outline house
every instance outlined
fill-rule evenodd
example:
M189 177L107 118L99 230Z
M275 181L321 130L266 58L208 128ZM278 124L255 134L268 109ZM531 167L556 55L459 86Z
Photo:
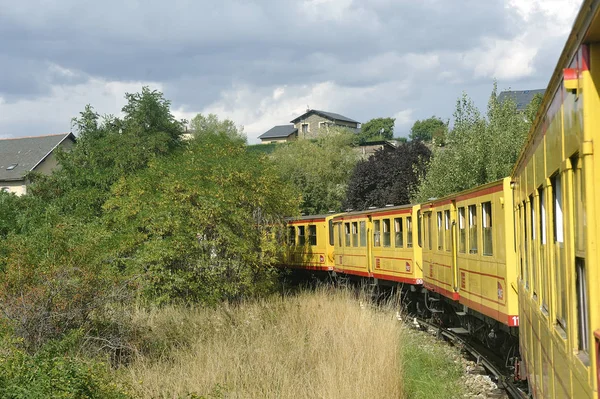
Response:
M535 90L511 91L502 91L498 96L498 102L503 102L507 98L511 98L515 101L517 108L517 112L523 112L536 94L544 95L545 89L537 89Z
M359 131L360 127L360 123L352 119L336 113L308 109L305 113L289 122L293 125L280 125L272 128L260 136L259 138L263 144L288 141L293 140L299 137L304 138L314 137L318 134L319 130L332 126L336 126L348 128L354 131Z
M60 147L64 150L69 150L75 142L75 136L71 133L29 137L0 139L0 190L5 191L12 192L18 195L22 195L26 193L26 187L28 183L25 176L29 172L36 172L45 174L49 174L59 166L56 157L55 150Z

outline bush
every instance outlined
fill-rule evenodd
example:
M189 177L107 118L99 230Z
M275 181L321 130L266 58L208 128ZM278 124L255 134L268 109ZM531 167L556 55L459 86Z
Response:
M17 341L6 336L0 339L0 397L8 399L37 399L56 398L67 399L71 398L108 399L123 399L129 397L126 387L121 384L114 382L114 376L104 363L78 357L67 354L79 339L80 334L72 334L63 340L50 342L34 355L29 354L20 348Z

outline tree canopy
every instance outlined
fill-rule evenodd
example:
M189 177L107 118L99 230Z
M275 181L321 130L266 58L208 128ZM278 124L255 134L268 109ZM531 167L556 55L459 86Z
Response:
M413 125L410 132L409 137L412 140L428 142L435 140L436 143L443 143L445 135L447 131L447 124L441 119L435 116L429 117L431 118L416 121Z
M524 115L517 111L515 102L509 98L500 103L497 98L497 87L495 83L488 104L487 113L484 117L466 94L457 100L453 128L446 136L446 146L442 148L434 147L433 153L426 177L422 180L415 196L416 201L423 201L433 197L439 197L500 179L508 175L517 159L532 122L532 117L537 111L539 100L530 103Z
M302 199L300 208L303 213L308 214L326 213L331 210L340 210L346 194L347 184L355 165L359 158L358 152L353 148L352 144L355 140L355 135L345 129L331 128L314 139L310 140L299 140L277 146L272 156L280 175L298 189L298 194Z
M365 123L361 125L360 141L365 142L375 140L388 140L392 139L394 134L394 130L395 118L374 118Z
M345 208L350 208L358 210L366 209L371 206L381 207L387 204L401 205L409 203L412 192L416 187L420 178L424 173L430 157L430 150L422 143L418 141L414 141L407 143L401 144L394 150L382 150L377 152L367 160L360 161L355 168L349 182L345 204Z

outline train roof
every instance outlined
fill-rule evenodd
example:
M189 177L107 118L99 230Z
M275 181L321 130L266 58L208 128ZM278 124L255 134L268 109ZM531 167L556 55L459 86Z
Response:
M334 218L345 217L372 214L392 212L399 210L410 209L415 205L412 204L405 204L407 205L389 206L379 208L375 208L357 211L352 211L339 214Z
M291 217L285 218L286 223L287 222L295 222L308 221L325 220L326 218L336 216L340 214L338 213L332 213L334 212L326 214L308 215L304 215L295 217Z
M452 200L462 200L467 198L474 197L487 194L493 190L498 186L502 187L505 178L488 183L465 190L442 197L433 199L422 203L421 205L440 205L448 202Z
M529 132L527 140L521 151L520 155L511 172L511 176L515 175L526 158L527 152L534 142L535 138L535 133L539 125L543 123L543 118L547 114L552 102L554 95L560 86L563 79L563 68L568 67L569 63L577 53L581 44L598 41L600 41L600 2L597 0L585 0L582 5L574 23L573 27L564 47L550 80L533 124Z

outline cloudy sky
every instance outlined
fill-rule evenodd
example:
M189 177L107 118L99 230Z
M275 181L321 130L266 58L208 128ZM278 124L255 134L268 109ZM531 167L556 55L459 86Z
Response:
M396 117L396 136L407 136L413 121L434 115L450 119L457 98L464 90L483 108L496 78L500 89L543 89L548 83L582 0L351 0L112 0L96 1L70 0L0 0L0 137L40 135L70 131L70 120L89 102L101 113L119 114L125 92L138 92L144 84L163 91L178 117L191 118L197 113L214 113L242 125L250 143L258 142L256 137L274 125L286 123L309 108L336 112L363 122L375 117Z

